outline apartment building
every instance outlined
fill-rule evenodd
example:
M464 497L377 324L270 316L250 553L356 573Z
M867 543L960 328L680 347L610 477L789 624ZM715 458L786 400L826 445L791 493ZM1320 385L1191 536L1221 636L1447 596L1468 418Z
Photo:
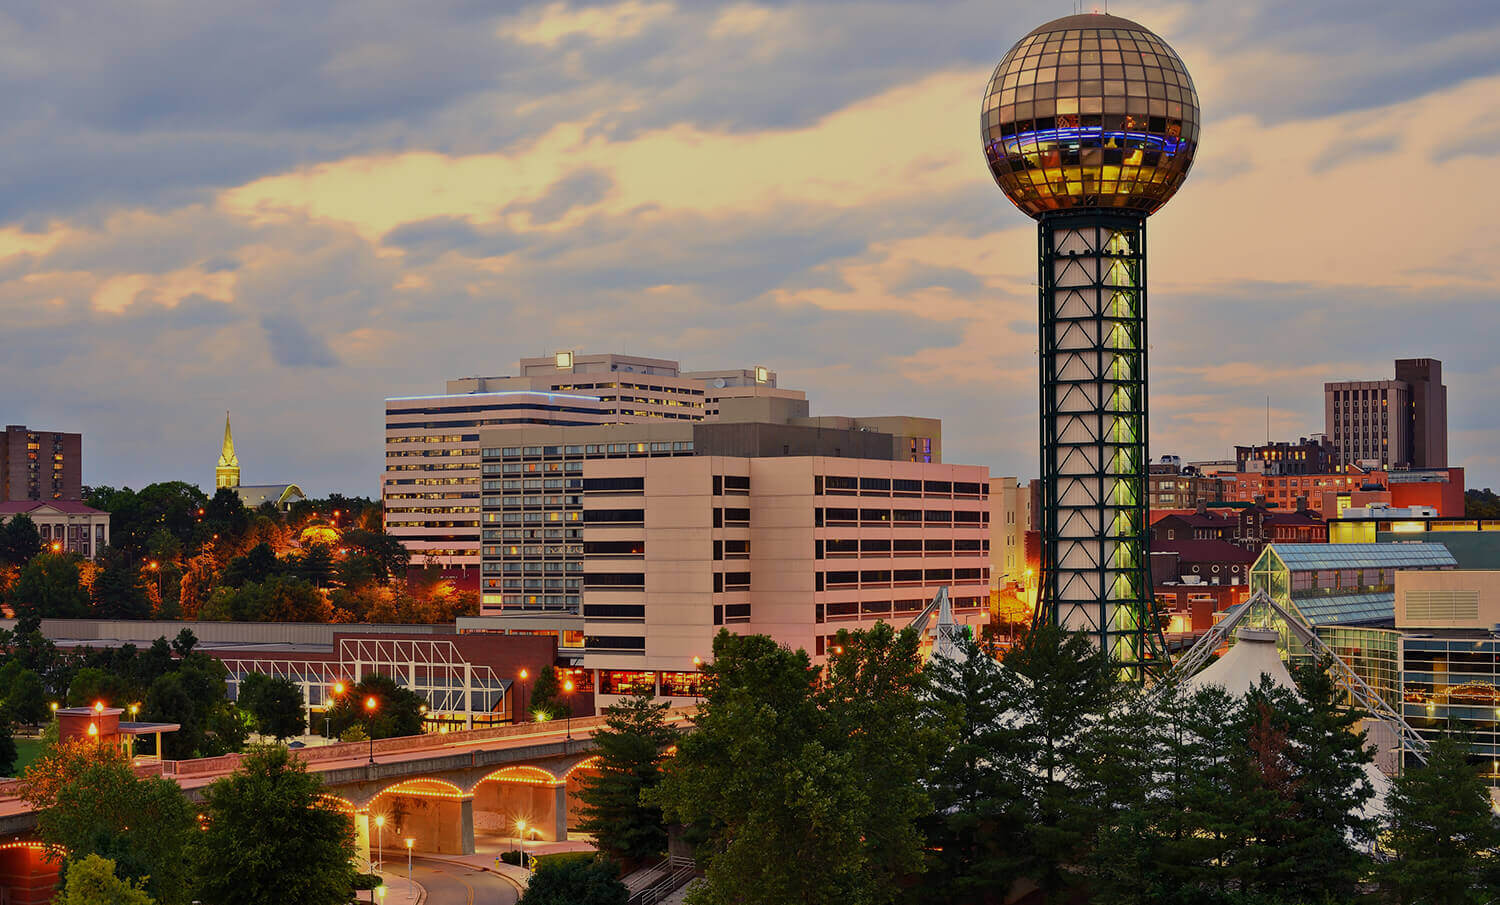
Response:
M82 495L81 466L81 433L33 430L23 425L7 425L0 440L0 502L80 500Z

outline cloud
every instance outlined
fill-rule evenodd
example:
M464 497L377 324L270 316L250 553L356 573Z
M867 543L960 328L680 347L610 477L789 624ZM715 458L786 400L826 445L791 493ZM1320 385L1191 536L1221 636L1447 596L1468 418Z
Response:
M338 364L338 360L322 339L314 335L293 316L286 314L274 315L269 314L261 316L261 325L268 339L273 359L279 365L290 367L331 367Z
M275 3L256 12L170 0L132 10L90 0L0 20L0 137L12 151L0 180L0 318L11 350L0 364L0 404L19 421L85 430L88 481L209 480L224 408L233 408L248 481L297 480L314 492L378 493L381 397L436 391L450 375L511 372L517 358L566 346L681 358L687 367L771 365L821 413L900 412L944 417L947 457L1022 476L1036 474L1036 229L996 191L979 155L975 111L993 64L1028 24L1057 14L1051 3L1017 0L1002 11L984 0L474 4ZM1500 483L1492 349L1500 245L1487 220L1500 117L1500 75L1492 52L1500 8L1470 0L1398 8L1331 3L1146 0L1130 14L1166 35L1195 72L1208 120L1197 163L1181 194L1150 222L1154 450L1201 458L1263 433L1267 394L1278 436L1320 430L1323 380L1388 374L1393 357L1436 355L1448 370L1454 458L1471 463L1471 482Z

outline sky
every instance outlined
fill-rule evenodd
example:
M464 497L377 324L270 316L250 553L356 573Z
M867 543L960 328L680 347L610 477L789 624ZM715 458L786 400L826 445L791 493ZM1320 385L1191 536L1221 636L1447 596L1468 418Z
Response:
M244 483L298 482L310 493L379 494L384 397L440 392L449 377L514 373L518 357L568 349L674 358L690 369L767 366L811 397L814 414L941 416L946 459L1025 478L1037 474L1035 227L996 190L980 152L978 108L994 64L1031 26L1073 12L1074 0L865 0L544 2L339 0L243 3L79 1L6 4L0 19L0 422L84 433L84 482L119 486L183 479L211 487L225 410L232 410ZM1441 358L1449 391L1450 463L1467 466L1470 486L1500 486L1500 226L1500 5L1488 0L1388 3L1342 0L1140 1L1110 7L1162 34L1193 73L1204 112L1203 141L1183 190L1150 221L1151 454L1220 459L1267 433L1283 440L1321 431L1324 380L1390 378L1395 357Z

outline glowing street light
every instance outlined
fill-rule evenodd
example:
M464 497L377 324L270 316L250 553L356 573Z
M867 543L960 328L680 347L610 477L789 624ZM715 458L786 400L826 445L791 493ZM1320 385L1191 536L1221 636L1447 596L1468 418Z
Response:
M516 821L517 833L517 850L519 853L520 866L525 870L525 864L524 833L526 826L526 822L523 818Z
M563 689L567 697L567 734L566 739L571 741L571 718L573 706L572 694L574 690L574 684L571 679L567 679L564 683Z
M377 709L377 699L373 696L368 696L365 701L365 706L367 714L372 718ZM373 726L369 725L369 739L370 749L369 764L374 765L376 762L373 755Z
M100 701L96 701L93 708L96 714L102 712L104 708L104 704L102 700L98 700Z
M412 875L412 853L415 839L411 837L407 837L404 841L408 852L408 898L412 897L413 882Z
M377 840L377 846L378 860L375 869L378 873L383 865L383 827L386 821L384 815L378 815L376 818L376 824L378 833Z

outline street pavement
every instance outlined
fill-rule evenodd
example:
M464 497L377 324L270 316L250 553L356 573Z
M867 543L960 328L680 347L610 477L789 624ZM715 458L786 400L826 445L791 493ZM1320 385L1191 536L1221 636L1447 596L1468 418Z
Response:
M417 857L413 861L413 879L425 889L427 894L426 905L515 905L519 896L514 883L497 874L458 862ZM402 900L388 897L385 905L402 905Z

